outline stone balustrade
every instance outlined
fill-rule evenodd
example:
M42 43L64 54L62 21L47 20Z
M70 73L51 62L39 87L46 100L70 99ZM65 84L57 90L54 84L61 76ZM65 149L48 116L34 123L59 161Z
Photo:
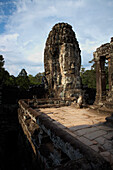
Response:
M54 120L44 113L40 112L39 107L43 106L44 100L32 101L34 100L21 100L19 101L19 105L18 114L19 122L26 137L26 139L32 148L34 161L32 162L40 162L42 169L54 169L58 170L63 169L88 169L90 170L95 169L102 170L111 169L109 163L94 151L90 148L77 139L77 138L67 131L65 126ZM49 107L52 107L52 103L50 106L50 99L48 102ZM54 100L54 102L58 103L59 100ZM57 108L58 106L57 104L56 104ZM59 105L60 108L60 103Z

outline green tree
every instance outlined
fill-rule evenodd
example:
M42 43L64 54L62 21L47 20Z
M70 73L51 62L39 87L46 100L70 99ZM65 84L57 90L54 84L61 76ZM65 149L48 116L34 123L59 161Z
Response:
M5 83L5 85L10 86L14 86L12 87L16 86L16 79L12 74L11 76L9 75L6 80Z
M42 80L42 78L44 75L44 73L40 73L40 72L34 76L31 75L31 73L28 77L30 82L30 85L37 85L41 84Z
M28 77L30 82L30 85L38 85L39 83L36 77L35 77L30 74Z
M81 67L80 76L82 76L84 74L85 70L85 68Z
M36 74L35 78L37 79L39 85L40 84L41 84L42 81L42 77L46 74L44 72L42 73L38 72L40 73Z
M0 55L0 70L3 69L4 63L4 59L2 55Z
M4 56L0 55L0 84L5 84L6 85L8 81L10 75L9 75L8 71L5 70L4 67L3 67L5 62L3 57Z
M86 69L82 67L81 69L80 76L81 74L82 84L88 86L88 88L96 88L96 67L95 63L94 63L91 68L91 70L84 70ZM108 76L108 64L106 61L105 65L105 69L106 79L106 89L109 89Z
M96 88L96 74L95 67L92 67L91 70L85 70L85 68L81 68L81 72L80 73L82 81L82 84L86 86L88 86L88 88Z

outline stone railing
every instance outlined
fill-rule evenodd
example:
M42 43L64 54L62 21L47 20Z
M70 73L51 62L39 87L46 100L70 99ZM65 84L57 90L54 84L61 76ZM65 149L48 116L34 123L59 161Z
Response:
M37 105L36 103L40 104L47 100L39 100L34 102L29 100L21 100L19 101L19 105L18 114L19 122L25 135L27 140L31 146L33 151L35 160L35 165L37 159L43 169L49 169L53 170L54 169L58 170L67 169L78 169L76 170L82 169L87 170L85 169L93 170L91 169L105 170L109 170L111 169L109 163L94 151L82 143L70 132L69 132L67 128L56 121L51 119L49 116L41 112L40 113L39 107L42 105ZM52 108L52 104L48 106ZM56 103L58 103L58 100L56 100ZM55 107L55 102L53 103Z

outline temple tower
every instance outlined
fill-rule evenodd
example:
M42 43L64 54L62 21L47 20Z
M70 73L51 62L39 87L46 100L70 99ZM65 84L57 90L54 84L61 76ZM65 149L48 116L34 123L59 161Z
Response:
M72 26L66 23L58 23L53 27L48 36L46 43L44 54L44 59L45 75L47 79L48 83L49 95L55 97L67 98L74 97L78 97L81 93L81 81L80 74L81 58L79 45L74 32L72 29Z

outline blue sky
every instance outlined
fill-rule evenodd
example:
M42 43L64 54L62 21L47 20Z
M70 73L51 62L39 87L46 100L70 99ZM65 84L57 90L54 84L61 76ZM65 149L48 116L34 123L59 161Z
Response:
M29 75L30 74L35 75L39 72L45 71L43 66L44 58L44 53L45 43L48 35L50 31L55 24L59 22L65 22L71 24L78 40L81 51L82 64L86 69L90 69L90 65L88 62L93 59L93 53L100 45L105 43L110 42L110 39L113 35L113 0L0 0L0 54L4 56L5 62L5 68L13 75L17 76L21 69L25 68Z

